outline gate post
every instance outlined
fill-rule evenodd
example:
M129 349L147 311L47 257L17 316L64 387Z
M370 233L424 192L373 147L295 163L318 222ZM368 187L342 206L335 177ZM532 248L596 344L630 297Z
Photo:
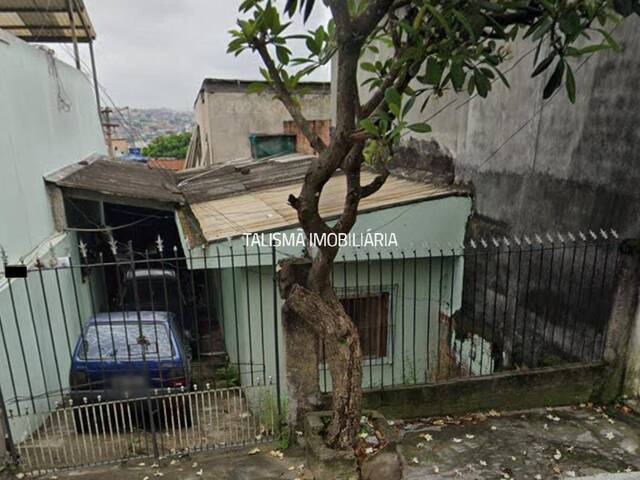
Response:
M282 322L284 335L285 359L288 399L288 419L290 427L300 430L305 414L318 409L321 402L319 386L319 372L318 365L319 361L318 342L316 335L305 323L283 305L282 312ZM281 298L285 299L290 289L296 284L304 286L311 263L305 258L292 258L279 261L278 282Z
M4 458L8 452L11 459L12 463L17 464L18 462L18 458L10 427L10 425L3 396L2 389L0 389L0 414L2 418L2 422L0 424L0 436L5 440L0 445L0 458Z
M618 260L615 273L615 287L612 307L606 328L605 340L603 347L603 359L607 364L599 393L600 401L611 402L623 393L625 381L628 381L629 372L627 367L630 360L631 347L633 343L631 339L635 322L637 331L639 318L638 305L640 293L640 240L626 240L619 247ZM640 352L636 351L634 355L639 356Z

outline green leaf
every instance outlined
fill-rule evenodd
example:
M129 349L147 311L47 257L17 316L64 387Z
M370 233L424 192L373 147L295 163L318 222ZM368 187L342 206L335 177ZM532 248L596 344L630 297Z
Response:
M434 7L427 2L424 6L444 29L448 36L451 36L450 26L444 16Z
M566 74L566 88L568 97L571 103L575 103L576 97L576 88L575 79L572 70L567 63Z
M558 62L555 69L544 88L543 93L543 99L548 99L557 89L561 84L565 69L565 61L561 58Z
M400 117L400 108L402 99L400 94L395 87L391 87L385 91L385 100L388 105L390 110L396 117Z
M609 46L605 44L594 44L586 47L581 48L579 51L581 55L595 53L600 51L609 49Z
M622 49L615 39L612 37L610 33L603 29L597 29L597 30L603 37L611 48L613 50L616 52L621 52Z
M260 82L252 82L247 88L247 94L253 94L260 93L267 89L268 85L266 83Z
M376 126L369 118L363 120L359 123L361 128L362 128L369 133L375 136L378 136L379 134L378 128Z
M472 26L467 19L460 11L453 9L453 13L456 18L468 32L471 39L474 43L476 40L476 35L474 30Z
M410 112L414 105L416 100L416 96L411 96L407 102L405 104L402 110L402 117L404 118Z
M373 73L377 73L378 71L373 63L365 62L360 65L360 66L362 70Z
M418 123L410 125L407 128L412 131L419 133L428 133L432 131L432 130L431 126L425 123Z
M430 85L439 85L443 72L443 68L441 63L436 60L433 56L430 56L427 61L426 67L425 78L426 83Z
M581 28L580 18L576 10L570 10L559 19L559 24L560 28L566 35L574 37L578 34Z
M533 41L536 41L543 37L546 33L550 31L553 25L553 19L550 17L545 17L541 23L538 27L533 33L532 38Z
M477 70L476 69L473 76L474 80L478 93L482 98L486 98L490 89L491 89L491 85L489 80L484 74Z
M465 79L465 73L463 69L463 63L458 61L453 61L450 70L451 80L453 86L456 91L460 91L463 87Z
M553 51L550 55L543 60L534 70L531 76L532 78L535 77L541 73L548 68L551 64L556 55L556 51Z
M276 49L277 58L283 65L287 65L289 62L290 56L290 52L286 47L278 46Z

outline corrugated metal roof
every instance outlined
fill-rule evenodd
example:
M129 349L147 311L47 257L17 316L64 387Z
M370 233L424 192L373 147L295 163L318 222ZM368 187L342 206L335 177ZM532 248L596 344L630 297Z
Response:
M0 0L0 28L26 41L33 42L55 42L60 43L71 42L73 37L72 25L75 25L76 35L79 42L85 42L96 37L95 31L84 4L84 0L72 0L73 22L70 17L67 0Z
M297 225L298 221L296 211L287 204L288 194L298 194L302 184L302 180L293 183L262 189L238 195L224 197L189 205L206 241L211 242L248 233L272 231ZM468 194L467 190L453 185L432 184L412 181L390 175L383 187L373 195L360 201L360 212L370 211L392 206L454 195ZM346 182L343 174L331 178L324 188L320 203L320 215L326 219L335 218L342 212L346 190ZM369 183L376 175L371 172L362 172L362 184Z
M46 181L55 184L60 187L116 198L146 200L163 203L178 204L183 202L183 197L177 189L174 171L158 168L152 168L141 162L110 160L105 157L96 156L69 166L45 177Z

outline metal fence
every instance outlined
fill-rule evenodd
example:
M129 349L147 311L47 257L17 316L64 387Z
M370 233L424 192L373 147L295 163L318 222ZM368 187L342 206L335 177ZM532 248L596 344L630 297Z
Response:
M28 472L249 444L276 438L283 411L281 302L276 283L277 262L289 254L272 248L222 246L193 249L183 254L178 246L167 255L160 239L154 251L136 252L132 246L112 244L55 253L27 267L5 265L5 272L25 277L9 280L0 291L0 363L0 390L8 443L15 458ZM430 246L409 251L345 251L336 259L331 280L360 333L363 351L364 389L379 389L493 374L500 371L600 361L614 285L618 246L616 232L471 241L467 246ZM324 358L324 345L318 341L320 390L331 391L331 380Z

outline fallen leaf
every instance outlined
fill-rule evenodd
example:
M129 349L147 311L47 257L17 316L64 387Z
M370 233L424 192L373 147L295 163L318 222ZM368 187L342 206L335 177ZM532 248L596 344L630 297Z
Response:
M537 474L534 476L534 480L542 480L542 476L541 474Z
M549 430L548 424L545 423L543 426L544 431L545 430Z
M425 447L425 444L422 442L418 442L416 446L416 448L421 449Z
M279 459L283 459L284 457L284 453L278 450L271 450L270 453L270 455L274 457Z
M195 473L197 474L195 475L202 476L203 474L203 469L201 469Z
M549 414L549 415L546 416L546 418L555 422L559 422L560 421L560 417Z
M368 447L365 449L365 453L368 455L371 455L369 454L373 453L374 449L372 447Z
M467 434L465 435L467 439L474 439L475 437L475 436L471 434Z
M170 461L170 465L175 465L179 462L178 461L174 459Z
M511 456L511 460L514 461L518 460L517 459L515 456Z
M553 457L556 460L560 460L562 458L562 454L561 453L558 449L556 449L554 454Z
M296 469L295 468L294 466L290 466L289 468L288 466L288 471L292 471Z
M565 472L568 477L575 477L576 475L577 474L573 471L567 471Z
M487 466L487 462L483 460L480 460L479 463L482 466Z
M611 432L607 432L605 435L606 438L610 440L612 440L614 438L614 434Z
M500 413L495 410L492 409L486 414L490 417L500 417L501 415Z
M492 431L496 431L497 429L497 427L496 426L492 426L490 427Z
M433 469L434 473L436 474L440 473L438 472L440 471L438 466L434 466Z
M195 462L192 464L192 468L197 468L198 464L199 463Z
M248 455L254 455L260 452L260 449L256 447L250 450L249 449Z
M417 457L413 457L411 461L411 462L415 464L419 464L420 463Z
M428 433L422 433L424 434L420 434L419 437L423 438L425 441L429 442L433 440L433 437Z

